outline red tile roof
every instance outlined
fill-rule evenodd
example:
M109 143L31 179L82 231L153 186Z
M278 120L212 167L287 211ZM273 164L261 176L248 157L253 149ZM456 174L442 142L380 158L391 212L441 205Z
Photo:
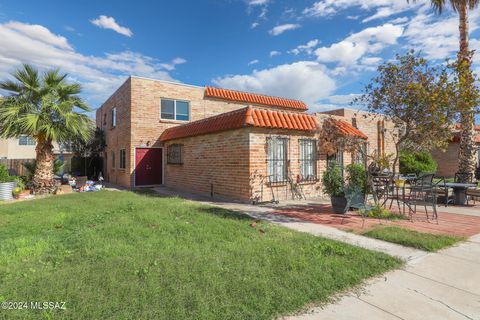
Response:
M307 131L313 131L318 127L316 117L307 114L257 109L252 107L247 107L241 109L196 121L183 125L170 128L164 131L160 137L160 141L166 141L181 138L201 135L246 127L253 127Z
M352 136L360 138L366 140L368 140L368 138L363 132L356 128L354 126L347 122L331 118L332 119L330 119L335 126L339 132L341 134L345 136Z
M233 90L217 88L207 86L205 89L205 97L216 98L226 100L241 102L251 103L260 105L281 107L286 108L291 108L299 110L307 110L308 108L304 102L297 100L283 98L251 93L244 92Z
M453 142L459 142L460 140L460 124L456 124L455 127L456 130L459 130L454 132L454 135L452 139ZM480 144L480 125L475 125L474 128L476 132L474 139L475 143Z

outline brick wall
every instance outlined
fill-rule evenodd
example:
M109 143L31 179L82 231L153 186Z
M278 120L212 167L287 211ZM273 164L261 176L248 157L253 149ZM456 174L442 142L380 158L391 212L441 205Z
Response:
M246 201L250 201L249 176L249 138L248 129L231 130L219 133L173 140L165 143L166 151L171 144L183 144L183 164L165 164L165 185L177 189L208 195L213 191L214 197L219 196Z
M127 186L130 185L132 169L130 168L131 162L128 156L129 151L131 147L130 137L131 133L131 79L129 78L96 112L96 125L103 130L105 134L106 146L104 156L104 167L103 171L106 181L116 184ZM126 169L119 169L119 154L121 149L125 149L127 153ZM116 127L112 128L112 116L111 111L115 106L117 110L117 114ZM115 153L115 169L112 165L112 154Z
M445 152L441 150L437 149L431 152L433 158L437 163L438 167L437 168L437 173L439 176L450 177L454 177L456 172L458 172L458 166L459 142L451 142ZM478 158L478 151L477 153L477 163L480 167L480 162ZM477 146L480 148L480 145Z

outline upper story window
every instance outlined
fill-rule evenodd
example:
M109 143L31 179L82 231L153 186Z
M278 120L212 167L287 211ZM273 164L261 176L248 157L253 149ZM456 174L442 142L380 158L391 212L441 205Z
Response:
M183 164L183 154L182 156L183 150L183 145L181 144L173 144L168 146L167 153L167 163L170 164Z
M114 128L116 127L117 121L117 108L115 107L111 109L111 127Z
M288 138L277 137L267 138L267 167L268 183L282 183L287 181L288 155L287 148L288 142Z
M165 99L161 98L161 119L171 120L190 121L190 111L189 102L187 101L169 99Z
M25 135L21 135L19 138L19 145L24 146L32 146L36 145L36 141L35 138Z
M312 139L299 139L299 149L300 153L299 157L300 167L301 181L315 181L317 178L317 172L316 167L317 161L316 140Z

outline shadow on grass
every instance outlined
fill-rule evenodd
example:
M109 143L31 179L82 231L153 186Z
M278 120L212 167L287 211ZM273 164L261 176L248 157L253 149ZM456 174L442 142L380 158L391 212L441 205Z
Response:
M245 214L217 207L205 207L203 206L198 208L199 213L200 212L218 216L218 217L231 219L240 220L253 220L253 218Z
M172 197L170 196L164 195L157 192L152 188L135 188L137 189L132 189L131 191L136 194L145 196L150 197L154 197L165 198Z

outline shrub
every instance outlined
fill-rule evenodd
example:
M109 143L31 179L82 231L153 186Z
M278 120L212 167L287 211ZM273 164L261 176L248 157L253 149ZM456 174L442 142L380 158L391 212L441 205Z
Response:
M351 164L346 167L347 177L346 181L349 188L354 188L361 190L365 195L367 188L366 170L364 166L365 165L360 164Z
M16 176L10 176L8 171L4 164L0 164L0 183L12 182L16 180Z
M422 173L432 173L436 172L437 168L437 164L429 152L424 151L415 153L406 150L402 150L400 154L400 173L404 174L413 173L418 175Z
M344 182L341 169L338 165L332 165L327 168L322 178L322 183L324 188L324 192L331 197L344 196Z
M382 219L389 220L400 220L405 219L405 216L401 214L393 213L388 210L377 204L377 205L373 206L370 210L366 211L363 212L370 218Z

